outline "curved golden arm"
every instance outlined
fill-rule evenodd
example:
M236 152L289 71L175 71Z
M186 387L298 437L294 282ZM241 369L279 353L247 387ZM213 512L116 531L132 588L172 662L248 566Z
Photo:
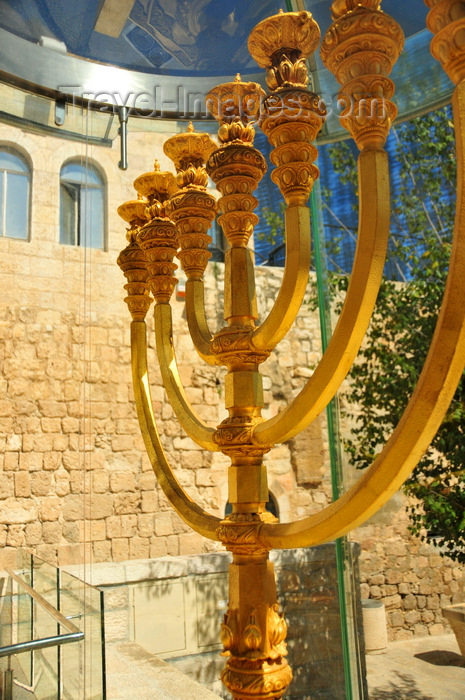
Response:
M146 347L146 325L144 321L132 321L131 326L131 354L134 394L139 423L148 456L159 483L168 499L179 515L189 526L202 535L213 540L218 540L217 530L221 520L209 514L192 501L182 488L173 473L163 450L153 414L148 375Z
M197 417L185 393L178 371L173 345L172 322L172 313L170 305L166 303L157 303L154 309L154 317L157 354L165 390L169 401L182 427L191 439L202 447L211 451L218 451L219 447L213 440L214 429L209 427Z
M457 152L458 176L455 228L448 278L442 305L435 331L426 361L415 390L396 429L375 461L354 486L335 502L321 512L296 523L262 526L260 538L269 548L280 548L309 546L335 539L361 524L372 515L398 490L432 440L442 421L464 370L465 358L465 225L464 153L465 149L465 80L456 87L453 99Z
M285 225L286 257L284 273L281 287L272 309L268 316L254 332L252 338L253 345L260 350L272 350L285 336L291 327L300 308L307 287L310 267L310 211L306 206L290 205L285 210Z
M212 335L209 329L205 314L204 295L204 284L203 280L194 279L186 281L186 312L189 331L195 348L200 357L209 364L216 364L217 362L210 349L210 342Z
M358 240L351 279L344 304L333 335L323 356L312 376L299 394L280 414L256 426L253 438L254 443L262 445L283 442L293 437L313 421L323 410L335 394L351 367L367 330L380 285L386 253L389 231L389 178L387 154L382 150L370 150L359 153L359 180L360 204Z

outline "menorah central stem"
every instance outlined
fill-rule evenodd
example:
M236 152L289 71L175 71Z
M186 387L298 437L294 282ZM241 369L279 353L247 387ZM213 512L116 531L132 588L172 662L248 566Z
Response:
M220 540L234 554L229 574L229 604L222 628L223 655L229 657L221 678L236 700L279 698L289 685L292 674L284 656L287 652L285 643L286 625L278 610L273 566L268 557L268 550L259 544L258 531L263 522L275 520L266 510L269 494L263 456L269 449L269 445L255 446L252 440L253 429L262 420L263 390L259 366L269 355L269 349L259 350L253 345L252 337L258 318L253 261L247 245L257 219L253 211L257 204L253 192L266 169L266 163L260 152L252 147L254 130L236 117L222 124L219 135L223 145L211 154L206 167L222 196L219 201L221 213L219 220L230 246L225 256L225 284L224 318L227 325L214 335L211 345L212 353L228 370L225 380L225 406L229 415L217 429L214 438L220 448L232 460L228 471L229 497L233 512L222 522L219 532ZM231 91L237 101L251 86L238 81L222 87L226 92Z

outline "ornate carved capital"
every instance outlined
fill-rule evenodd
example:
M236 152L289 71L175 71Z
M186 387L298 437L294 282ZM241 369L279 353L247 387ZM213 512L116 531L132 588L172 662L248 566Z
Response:
M222 215L218 220L231 246L246 247L258 218L253 212L257 202L256 198L251 195L267 168L265 159L261 153L250 145L245 145L241 143L229 143L225 146L221 147L212 153L206 165L207 171L216 184L223 197L218 202Z
M312 164L317 155L317 149L311 144L324 123L326 112L323 104L318 96L305 90L290 90L270 95L265 102L262 114L261 128L265 132L274 148L270 156L273 163L277 166L271 175L273 181L277 184L285 199L286 203L305 204L315 181L319 175L319 169Z
M323 124L326 111L318 96L306 90L308 82L306 59L317 47L320 35L320 29L309 12L281 12L259 23L251 33L248 45L251 54L260 66L267 69L267 84L273 92L264 100L260 116L260 126L275 147L271 157L276 167L271 176L280 189L287 204L305 204L319 171L312 163L316 156L316 150L311 144Z
M243 124L239 117L230 123L225 123L221 124L218 130L218 138L221 144L225 145L231 143L245 145L252 145L255 137L255 130L251 124Z
M188 280L201 280L211 254L207 249L212 239L207 233L217 212L216 198L206 192L208 176L204 166L205 160L217 146L207 133L195 133L191 121L186 133L178 134L167 140L164 145L164 152L174 162L177 172L177 181L181 188L166 204L167 211L178 228L181 250L178 256Z
M129 224L129 228L127 231L127 238L129 242L133 241L138 229L147 222L148 216L147 208L148 206L148 201L144 199L139 194L139 199L127 201L118 207L117 212L120 217Z
M313 187L315 181L319 175L319 169L307 161L304 161L287 163L277 168L272 172L271 177L273 181L277 184L285 200L288 205L294 204L301 205L305 204ZM304 149L300 152L307 155ZM288 155L293 155L290 151Z
M354 3L350 0L344 0L333 4L334 16L338 18L330 27L324 36L321 48L321 59L342 86L338 98L347 104L340 121L350 131L359 148L378 148L383 146L393 119L397 112L395 105L390 101L394 91L392 82L388 76L403 47L404 38L401 27L388 15L376 9L377 2L362 2L352 9Z
M346 82L362 75L379 75L388 76L403 47L404 37L401 27L395 20L385 13L359 6L354 11L343 16L332 24L324 36L320 52L324 64L335 76L340 84L344 86Z
M117 263L123 272L128 282L124 287L129 294L124 300L127 304L133 320L144 320L151 303L152 303L148 281L149 274L146 267L147 263L144 252L133 240L118 256Z
M257 25L249 36L248 45L249 52L261 67L267 69L267 85L272 91L298 87L305 88L308 83L308 76L306 64L306 58L314 52L318 46L320 35L319 27L312 17L311 13L305 11L285 13L281 12L264 20Z
M262 154L257 149L241 144L231 144L219 148L212 153L206 164L207 172L214 181L222 194L232 194L237 191L242 194L253 192L267 168L266 161ZM236 176L250 179L249 187L245 190L242 184L235 185Z
M382 147L393 122L397 114L397 107L393 102L381 96L372 94L366 97L356 96L353 101L348 100L348 107L341 114L341 123L349 132L360 149Z
M254 458L261 457L271 449L271 446L262 446L254 445L252 441L253 430L257 423L262 421L262 418L248 415L230 416L222 421L213 435L214 442L220 446L222 452L230 457L243 457Z
M246 211L247 212L237 211L234 213L228 212L218 218L218 222L221 226L225 235L229 242L233 245L245 246L253 232L254 227L258 222L258 216L252 212ZM220 206L223 204L220 199ZM239 197L236 201L239 203Z
M165 216L164 202L170 198L179 189L174 175L168 171L160 171L160 166L157 159L154 165L154 171L140 175L134 182L134 186L139 195L147 198L148 202L147 218L161 217Z
M260 364L266 360L270 355L270 351L257 351L252 342L252 335L254 330L251 326L234 325L225 327L216 333L210 343L212 354L218 357L221 364L228 366L245 363Z
M210 236L205 236L201 238L195 237L197 243L192 244L191 242L194 237L190 236L180 236L183 248L177 255L182 267L186 274L187 278L191 280L196 279L201 279L203 275L211 255L210 251L206 250L206 247L212 240Z
M136 236L136 241L145 254L149 276L148 280L154 297L157 303L169 302L178 279L172 275L177 266L172 262L178 248L178 232L173 222L168 219L157 218L151 221L140 228Z
M204 177L202 167L210 154L217 146L208 133L196 133L191 121L185 133L177 134L166 141L163 147L164 152L173 162L178 173L177 182L181 188L188 187L199 187L204 190L208 182Z
M333 20L337 19L361 6L374 10L379 10L381 5L381 0L334 0L331 7L331 13Z
M181 250L178 254L183 269L188 279L201 279L211 254L207 249L212 239L207 233L217 212L217 204L215 198L203 189L187 187L176 194L167 204L167 208L178 229ZM203 167L201 169L207 176Z
M465 78L465 7L462 0L425 0L426 4L432 8L427 17L427 27L435 35L431 42L431 53L440 63L452 81L456 84Z
M296 135L301 142L309 142L315 139L324 122L326 115L326 109L319 96L314 93L301 89L291 89L284 91L270 94L264 102L261 117L260 126L267 135L273 145L277 146L281 139L275 133L276 129L284 125L288 125L288 133ZM308 126L304 134L300 132L302 124ZM287 138L286 143L294 140Z
M265 93L259 84L252 82L243 82L237 73L235 81L218 85L209 92L206 99L206 106L212 115L220 124L218 136L221 143L239 143L252 146L255 132L250 122L256 121L260 112Z

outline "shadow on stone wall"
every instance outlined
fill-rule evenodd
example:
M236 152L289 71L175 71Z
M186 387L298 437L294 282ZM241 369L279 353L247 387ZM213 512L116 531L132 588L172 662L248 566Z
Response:
M345 700L346 695L336 559L336 551L334 542L323 546L280 552L276 562L279 599L289 626L288 637L289 661L293 669L294 679L287 696L288 700ZM359 603L360 597L357 559L358 546L351 544L355 560L352 595L355 601L355 624L348 620L349 634L353 633L357 639L362 639L362 621ZM366 673L363 664L360 697L367 697L365 682ZM359 664L364 662L364 655Z

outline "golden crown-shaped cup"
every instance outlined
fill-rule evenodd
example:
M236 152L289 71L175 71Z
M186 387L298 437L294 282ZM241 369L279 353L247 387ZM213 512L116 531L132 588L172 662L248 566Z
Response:
M301 57L306 58L312 54L317 48L320 40L320 30L311 13L306 11L285 13L281 10L278 14L272 16L257 24L249 36L248 49L251 55L262 69L270 67L276 54L283 50L293 50L298 51Z
M173 196L179 188L177 184L175 176L169 171L161 171L158 159L154 164L154 171L139 175L134 182L134 187L139 194L147 198L150 204L155 200L163 202Z

